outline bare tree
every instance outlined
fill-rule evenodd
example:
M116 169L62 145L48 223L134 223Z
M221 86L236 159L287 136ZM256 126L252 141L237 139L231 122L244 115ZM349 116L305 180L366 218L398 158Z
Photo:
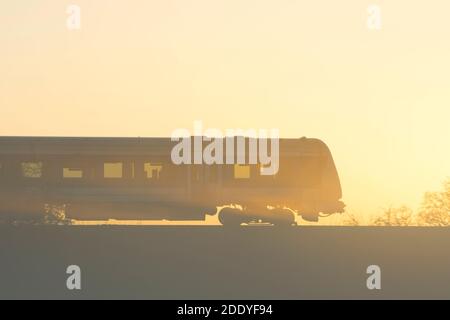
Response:
M345 212L345 215L343 220L342 223L345 226L358 226L360 225L360 221L358 217L356 217L356 215L352 213Z
M402 207L394 208L391 207L384 210L381 215L372 220L372 224L378 226L410 226L414 224L414 215L412 209L405 206L400 206Z
M434 226L450 226L450 179L447 179L443 184L443 191L435 192L427 192L424 197L424 198L419 214L419 221L421 225Z

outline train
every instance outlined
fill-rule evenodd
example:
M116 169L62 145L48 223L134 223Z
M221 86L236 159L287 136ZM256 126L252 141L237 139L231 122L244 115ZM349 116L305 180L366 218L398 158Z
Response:
M174 164L171 158L171 151L176 143L171 138L159 137L151 138L99 137L0 137L0 221L21 220L40 220L51 207L64 207L65 218L76 220L204 220L207 215L218 215L219 221L225 226L235 226L254 223L267 223L280 226L295 225L297 216L307 221L318 221L319 217L343 212L345 207L339 177L331 152L325 143L318 139L311 138L279 139L279 169L275 175L260 175L261 164ZM247 145L254 138L245 137Z

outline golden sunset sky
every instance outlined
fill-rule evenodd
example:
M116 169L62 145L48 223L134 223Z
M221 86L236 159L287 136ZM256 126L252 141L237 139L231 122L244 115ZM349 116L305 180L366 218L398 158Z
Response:
M202 120L205 127L225 128L279 128L281 137L315 137L324 140L330 147L340 174L345 201L352 212L368 215L383 207L406 204L416 209L424 192L437 189L450 172L450 4L449 0L413 1L377 1L345 0L341 1L257 0L167 0L163 1L71 0L0 1L0 135L103 136L170 136L174 129L184 127L192 130L193 120ZM374 2L382 9L382 29L377 31L367 29L367 7ZM69 31L66 26L68 4L81 6L81 30Z

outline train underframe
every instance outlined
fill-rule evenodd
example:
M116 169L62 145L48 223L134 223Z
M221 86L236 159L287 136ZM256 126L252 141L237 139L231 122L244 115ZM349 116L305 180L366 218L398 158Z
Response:
M296 225L296 214L291 210L284 208L251 208L242 209L227 207L220 210L218 217L221 224L225 226L239 226L242 224L247 224L251 225L256 224L272 224L276 226L291 226Z
M77 201L67 198L49 198L30 193L19 194L15 193L1 199L0 208L0 220L8 221L17 220L42 221L43 217L55 208L64 210L64 218L78 220L106 220L111 219L122 220L204 220L206 215L215 215L218 207L213 204L201 205L197 203L182 202L178 203L174 202L118 201L111 199L99 199L88 201L81 199ZM328 207L324 206L319 210L315 208L307 210L303 208L297 212L282 206L269 206L251 203L250 204L219 207L218 220L223 226L238 226L242 224L272 224L278 226L287 226L296 225L297 214L307 221L317 221L319 217L319 212L326 214L343 211L343 203L339 201L332 201Z

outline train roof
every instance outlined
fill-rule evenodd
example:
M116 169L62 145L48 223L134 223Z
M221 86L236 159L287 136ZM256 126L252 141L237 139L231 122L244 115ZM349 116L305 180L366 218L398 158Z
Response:
M178 143L167 137L59 137L36 137L14 136L4 136L0 138L0 155L101 155L122 155L126 156L139 155L169 155L174 145ZM292 153L295 154L318 154L328 149L322 140L303 137L301 138L280 138L280 154ZM205 141L203 147L210 143Z

